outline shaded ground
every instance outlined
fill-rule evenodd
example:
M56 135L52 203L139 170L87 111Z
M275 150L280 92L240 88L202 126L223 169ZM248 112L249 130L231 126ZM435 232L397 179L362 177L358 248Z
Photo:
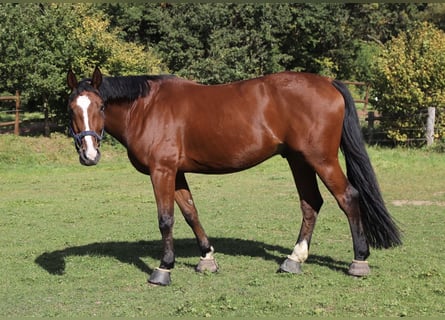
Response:
M27 136L37 136L44 135L45 131L45 127L43 119L41 120L27 120L21 121L20 126L20 135ZM62 126L55 123L50 123L49 126L50 132L65 132L65 126ZM0 134L14 134L14 125L8 125L6 126L0 126Z

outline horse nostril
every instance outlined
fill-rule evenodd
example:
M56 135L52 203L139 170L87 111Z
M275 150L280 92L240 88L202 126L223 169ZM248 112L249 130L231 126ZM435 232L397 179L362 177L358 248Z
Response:
M96 149L96 154L94 158L92 159L88 157L85 150L81 150L79 153L79 160L82 165L89 166L96 165L99 161L101 157L101 153L100 153L99 149Z

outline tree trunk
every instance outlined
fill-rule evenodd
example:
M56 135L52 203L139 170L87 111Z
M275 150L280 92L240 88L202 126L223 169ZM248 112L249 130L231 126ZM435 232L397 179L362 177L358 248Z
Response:
M44 136L46 137L50 137L50 131L49 118L48 103L46 97L44 100Z
M428 107L428 115L426 129L426 134L427 146L429 146L433 145L434 141L434 134L435 114L435 108L433 107Z

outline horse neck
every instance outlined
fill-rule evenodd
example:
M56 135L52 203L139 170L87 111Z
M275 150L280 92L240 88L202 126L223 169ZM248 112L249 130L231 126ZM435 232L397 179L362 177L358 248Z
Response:
M131 107L131 103L126 104L121 102L117 103L109 102L111 103L107 103L105 110L105 130L119 141L126 146L126 131L128 115L130 111Z

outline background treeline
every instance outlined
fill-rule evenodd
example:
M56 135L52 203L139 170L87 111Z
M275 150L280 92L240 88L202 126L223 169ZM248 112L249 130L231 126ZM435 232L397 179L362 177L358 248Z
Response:
M99 65L104 73L110 75L122 75L140 73L173 73L179 76L209 84L233 81L284 70L313 72L342 79L372 82L380 98L386 96L385 105L393 104L384 88L389 87L388 83L379 83L379 79L390 77L384 74L389 64L395 64L385 53L395 40L422 25L424 32L437 31L441 38L445 27L445 5L436 3L426 4L413 3L327 4L226 4L218 3L196 4L151 4L0 4L0 93L12 93L20 89L26 110L46 110L59 121L65 121L67 91L65 80L66 70L71 68L82 77L88 77L95 66ZM440 108L443 82L437 80L433 86L430 80L426 85L437 98L433 102ZM416 109L425 107L425 101L412 99L406 92L404 103ZM441 56L445 48L440 48L441 42L432 45L424 44L434 50L436 56ZM426 62L424 71L431 78L429 66ZM401 68L409 67L409 61L402 64L395 62ZM443 64L440 58L434 68ZM436 72L435 78L444 77ZM397 75L392 81L399 82ZM419 85L416 81L408 85Z
M198 80L205 83L217 83L248 78L266 73L288 70L322 73L345 79L360 79L368 77L369 60L376 42L384 43L401 32L410 28L418 21L432 19L436 10L435 5L414 4L235 4L170 4L134 6L118 4L101 6L113 26L120 27L122 36L127 41L142 44L151 49L158 55L171 71L181 76Z

